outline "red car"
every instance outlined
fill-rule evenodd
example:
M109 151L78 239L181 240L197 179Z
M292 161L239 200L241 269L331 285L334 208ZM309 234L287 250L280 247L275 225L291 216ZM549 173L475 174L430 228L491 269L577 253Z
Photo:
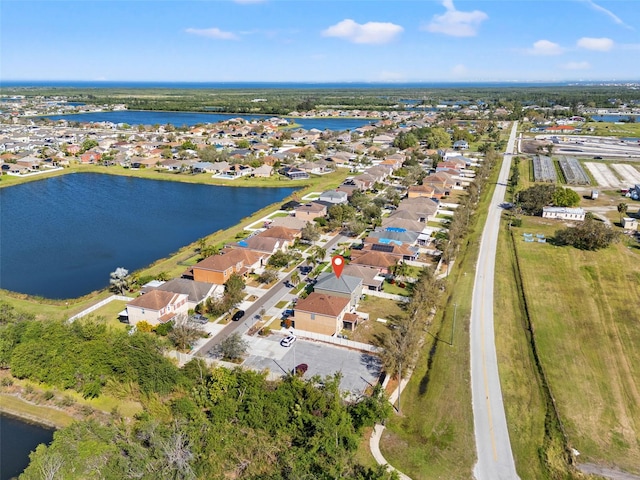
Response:
M297 365L294 370L294 373L299 376L301 376L305 374L308 369L308 365L304 363Z

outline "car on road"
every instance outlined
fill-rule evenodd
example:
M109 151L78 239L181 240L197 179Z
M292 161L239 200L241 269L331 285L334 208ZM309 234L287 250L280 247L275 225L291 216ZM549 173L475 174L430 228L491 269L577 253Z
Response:
M305 374L308 369L308 365L305 363L303 363L296 366L293 372L296 375L301 376Z
M280 344L284 347L289 347L296 341L296 337L292 335L289 335L281 340Z
M593 158L597 160L601 160L604 158L601 156L594 156Z
M233 315L232 319L233 321L237 321L241 319L244 316L245 312L244 310L239 310Z

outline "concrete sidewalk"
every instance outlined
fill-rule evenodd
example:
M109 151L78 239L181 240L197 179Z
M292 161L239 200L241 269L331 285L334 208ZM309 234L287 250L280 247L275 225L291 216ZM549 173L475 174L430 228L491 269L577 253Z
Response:
M394 471L396 472L401 480L411 480L411 477L408 476L389 464L381 453L379 443L383 432L386 426L380 424L376 424L372 433L369 444L372 455L378 464L386 466L387 470ZM401 384L391 393L389 400L392 405L396 403L399 394L406 386L410 378L410 374L407 378L402 380Z

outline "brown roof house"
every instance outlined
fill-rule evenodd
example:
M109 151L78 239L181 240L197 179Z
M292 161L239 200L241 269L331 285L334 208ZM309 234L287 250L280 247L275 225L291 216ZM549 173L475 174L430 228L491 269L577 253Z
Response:
M294 325L296 329L328 335L335 335L342 330L343 324L344 316L349 310L350 302L349 298L333 296L321 293L313 292L305 299L298 301L294 309Z
M188 309L195 309L196 305L200 304L210 297L220 297L224 292L224 287L210 283L200 282L182 278L176 278L165 282L160 286L153 288L156 290L187 295L187 305Z
M343 275L361 278L363 287L364 288L375 291L381 291L383 286L384 277L379 276L379 271L375 268L351 263L344 266Z
M138 297L129 303L126 308L130 325L135 325L141 321L145 321L152 325L157 325L161 323L165 323L173 319L178 315L188 313L188 295L158 290L153 290Z
M353 258L353 251L352 254L352 259L350 264L365 266L374 268L378 270L379 274L386 275L390 273L392 268L397 262L397 258L392 255L383 252L375 251L367 251L357 258Z
M213 255L202 260L185 272L183 277L192 279L198 281L223 285L229 278L233 274L244 275L252 270L261 266L266 259L267 255L249 249L241 248L234 248L221 255Z
M298 206L295 210L294 216L303 220L308 221L312 221L318 217L324 217L327 213L327 209L326 205L314 202Z

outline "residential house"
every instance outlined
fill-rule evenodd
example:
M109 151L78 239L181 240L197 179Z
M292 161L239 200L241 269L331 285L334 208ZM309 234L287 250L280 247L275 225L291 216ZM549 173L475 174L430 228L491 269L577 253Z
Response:
M269 255L273 254L277 251L286 251L286 243L277 238L261 237L257 234L252 236L229 245L230 248L244 248Z
M191 166L192 172L196 174L201 173L215 173L214 163L201 161L195 163Z
M267 258L266 254L243 248L233 248L222 254L209 256L186 271L183 277L193 279L193 280L222 285L227 281L232 274L244 275L263 265Z
M326 205L314 202L313 202L298 206L294 211L294 217L303 220L308 221L312 221L318 217L323 217L327 215L327 209Z
M328 335L335 335L341 331L343 327L344 315L349 311L350 299L345 297L341 297L313 292L306 298L298 301L294 308L294 315L292 319L296 329Z
M296 167L286 167L282 170L282 174L293 180L302 179L306 179L311 178L307 172Z
M365 238L364 243L395 243L399 245L416 245L419 235L419 233L411 231L398 231L382 229L377 229L377 230L370 232L367 238Z
M384 252L374 251L368 251L354 259L352 249L352 257L350 265L357 265L375 268L379 274L386 275L390 273L392 268L397 262L397 258Z
M356 187L361 190L369 190L373 189L375 183L378 181L376 177L367 173L362 174L357 176L352 179Z
M457 150L464 150L469 149L469 145L467 141L465 140L459 140L453 143L453 148Z
M273 172L273 167L270 165L265 163L259 167L255 168L252 173L252 176L257 177L262 177L266 178L271 176Z
M135 325L141 321L145 321L152 325L157 325L161 323L165 323L173 319L178 315L188 313L188 295L158 290L153 290L138 297L127 304L127 313L129 323Z
M81 154L80 159L82 164L92 164L98 162L101 158L101 154L97 152L93 151L86 151L85 153Z
M257 235L258 237L269 238L274 238L280 240L283 244L284 248L290 247L294 243L296 239L301 237L301 232L297 229L288 228L283 226L277 226L271 225L271 226Z
M363 288L374 291L381 291L383 287L384 277L380 276L377 268L350 263L345 265L342 275L346 275L360 278L362 281Z
M348 203L348 196L346 192L334 190L329 190L322 193L318 199L319 202L324 202L330 204L344 204Z
M368 237L363 240L364 245L362 249L351 249L351 258L354 260L370 252L381 252L391 256L398 260L416 260L419 253L418 248L408 245L393 241L388 242L384 240L380 241L376 238Z
M344 272L338 278L333 272L324 272L319 275L316 283L313 288L313 292L347 298L349 299L351 309L356 309L362 294L363 283L362 278L355 276L345 275Z
M284 227L286 228L300 231L305 227L308 221L297 218L290 216L285 217L277 217L268 223L269 228L278 227Z
M164 282L153 289L168 292L187 295L187 308L192 311L199 304L205 301L210 297L219 297L225 292L222 286L209 283L196 281L182 278L177 278Z
M227 169L222 172L222 174L233 177L238 177L247 176L251 175L254 169L251 166L238 163L239 164L234 164L230 165Z

